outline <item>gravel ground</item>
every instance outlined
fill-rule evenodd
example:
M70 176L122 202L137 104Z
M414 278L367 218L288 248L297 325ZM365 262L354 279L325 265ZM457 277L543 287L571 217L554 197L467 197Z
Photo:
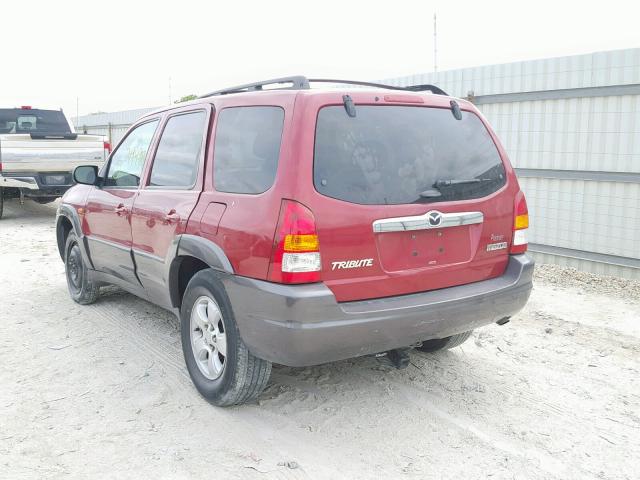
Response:
M481 328L463 346L435 355L414 353L409 368L396 371L374 357L361 358L309 368L275 367L270 385L256 404L226 409L213 408L195 392L183 363L177 321L172 315L117 289L107 289L97 304L83 308L70 301L54 237L54 207L8 202L0 231L0 478L139 478L314 479L434 478L637 479L640 466L640 283L596 276L547 265L537 269L535 288L528 306L507 325Z

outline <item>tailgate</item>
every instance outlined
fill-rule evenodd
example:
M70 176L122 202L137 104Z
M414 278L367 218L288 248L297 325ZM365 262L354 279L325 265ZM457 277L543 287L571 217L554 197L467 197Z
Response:
M463 112L462 120L457 120L449 109L424 107L379 105L375 106L357 106L357 117L347 115L344 108L331 106L320 109L317 122L314 163L314 184L318 195L312 207L316 219L322 262L322 278L340 302L409 294L479 281L501 275L506 267L513 222L514 194L497 148L482 121L472 112Z
M28 134L9 134L0 136L0 157L3 173L48 172L70 172L78 165L96 165L100 166L106 161L102 135L79 135L74 139L33 138Z

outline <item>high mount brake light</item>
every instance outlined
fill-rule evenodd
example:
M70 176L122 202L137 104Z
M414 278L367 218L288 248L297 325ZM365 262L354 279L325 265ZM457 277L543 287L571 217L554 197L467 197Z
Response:
M320 281L321 262L319 248L319 244L313 214L308 208L297 202L285 199L282 202L269 271L269 280L273 282L294 284L299 283L311 283Z
M520 254L526 252L528 247L528 242L527 235L529 223L528 210L526 200L523 192L519 191L516 195L515 200L515 212L513 230L513 237L510 252L512 254Z

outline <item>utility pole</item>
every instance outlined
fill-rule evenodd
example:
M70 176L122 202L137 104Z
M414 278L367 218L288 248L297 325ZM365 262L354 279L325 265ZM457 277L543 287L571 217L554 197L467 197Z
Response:
M171 78L169 75L168 81L169 99L169 105L171 105L172 101L171 83Z
M76 97L76 124L79 124L79 97Z
M433 31L434 39L433 43L434 53L434 73L438 74L437 73L437 20L436 13L434 13L433 20Z

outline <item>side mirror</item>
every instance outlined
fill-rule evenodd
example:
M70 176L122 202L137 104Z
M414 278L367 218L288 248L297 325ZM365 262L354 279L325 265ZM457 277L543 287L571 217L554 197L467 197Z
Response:
M75 168L73 172L73 178L76 183L88 185L96 185L98 180L98 167L93 165L83 165Z

